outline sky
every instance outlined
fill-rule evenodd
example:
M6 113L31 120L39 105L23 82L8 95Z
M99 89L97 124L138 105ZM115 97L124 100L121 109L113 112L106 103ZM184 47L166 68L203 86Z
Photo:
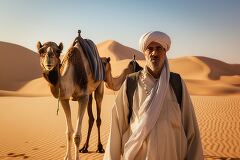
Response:
M145 32L158 30L167 33L171 38L172 44L168 54L168 58L176 58L184 56L203 56L221 60L230 63L240 63L240 0L171 0L167 1L155 0L80 0L76 1L72 0L44 0L40 1L36 0L0 0L0 41L15 43L35 51L37 41L45 42L49 41L53 41L57 43L63 42L65 49L69 48L77 34L79 28L82 32L81 36L92 40L97 44L107 40L114 40L129 47L139 50L138 43L139 39Z

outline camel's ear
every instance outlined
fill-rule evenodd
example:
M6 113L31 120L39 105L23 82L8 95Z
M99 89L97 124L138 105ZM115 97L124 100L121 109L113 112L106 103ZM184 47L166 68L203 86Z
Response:
M61 42L58 47L61 52L62 52L63 48L63 43Z
M37 42L37 46L38 52L41 47L42 49L42 45L40 41Z
M110 58L109 56L107 59L108 64L109 63L111 59Z

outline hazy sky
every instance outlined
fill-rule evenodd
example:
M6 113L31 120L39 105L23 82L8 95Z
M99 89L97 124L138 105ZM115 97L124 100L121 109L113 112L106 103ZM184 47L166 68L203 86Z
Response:
M196 55L210 57L222 60L229 63L240 63L240 0L201 0L197 1L191 0L187 1L181 0L170 1L138 0L80 0L76 1L58 0L35 1L31 0L0 0L0 41L15 43L36 51L36 44L39 39L42 42L50 41L63 42L67 49L77 35L77 30L82 29L82 37L92 39L96 44L111 39L118 41L122 44L133 48L138 49L138 41L141 35L148 31L158 30L169 34L172 40L172 45L168 55L172 58L183 56Z

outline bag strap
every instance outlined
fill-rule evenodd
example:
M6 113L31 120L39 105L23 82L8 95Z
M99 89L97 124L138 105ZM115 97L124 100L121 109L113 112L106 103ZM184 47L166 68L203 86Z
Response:
M132 115L132 111L133 97L135 91L137 86L138 79L140 72L140 71L133 73L127 76L126 83L127 83L127 87L126 92L128 100L129 107L128 122L129 124L130 122L130 120Z
M170 72L170 83L173 89L179 105L180 106L180 110L181 110L182 102L182 86L181 77L178 73Z
M129 106L128 123L130 123L130 121L132 114L133 96L136 89L139 76L140 72L139 70L138 72L130 74L131 75L127 76L126 82L127 84L126 95L127 93L128 102ZM182 100L182 89L181 76L179 74L172 72L170 72L170 83L173 89L179 105L181 110Z

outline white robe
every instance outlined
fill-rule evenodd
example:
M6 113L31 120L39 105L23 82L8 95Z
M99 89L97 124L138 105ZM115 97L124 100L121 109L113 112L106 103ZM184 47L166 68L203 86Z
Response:
M140 160L203 160L203 154L199 131L197 122L192 103L184 82L182 79L183 95L181 110L172 87L168 89L162 110L156 124L150 133L155 136L148 136L144 142L135 159ZM104 160L121 160L124 152L124 146L138 122L138 116L139 107L144 101L147 95L144 89L144 85L140 79L139 81L133 99L133 111L130 124L128 124L128 115L129 111L128 106L128 102L126 92L126 80L120 90L116 99L115 104L112 110L111 126L110 130L108 143L106 148L106 152L104 156ZM144 79L149 91L154 87L156 80L148 72ZM155 137L151 139L148 137Z

